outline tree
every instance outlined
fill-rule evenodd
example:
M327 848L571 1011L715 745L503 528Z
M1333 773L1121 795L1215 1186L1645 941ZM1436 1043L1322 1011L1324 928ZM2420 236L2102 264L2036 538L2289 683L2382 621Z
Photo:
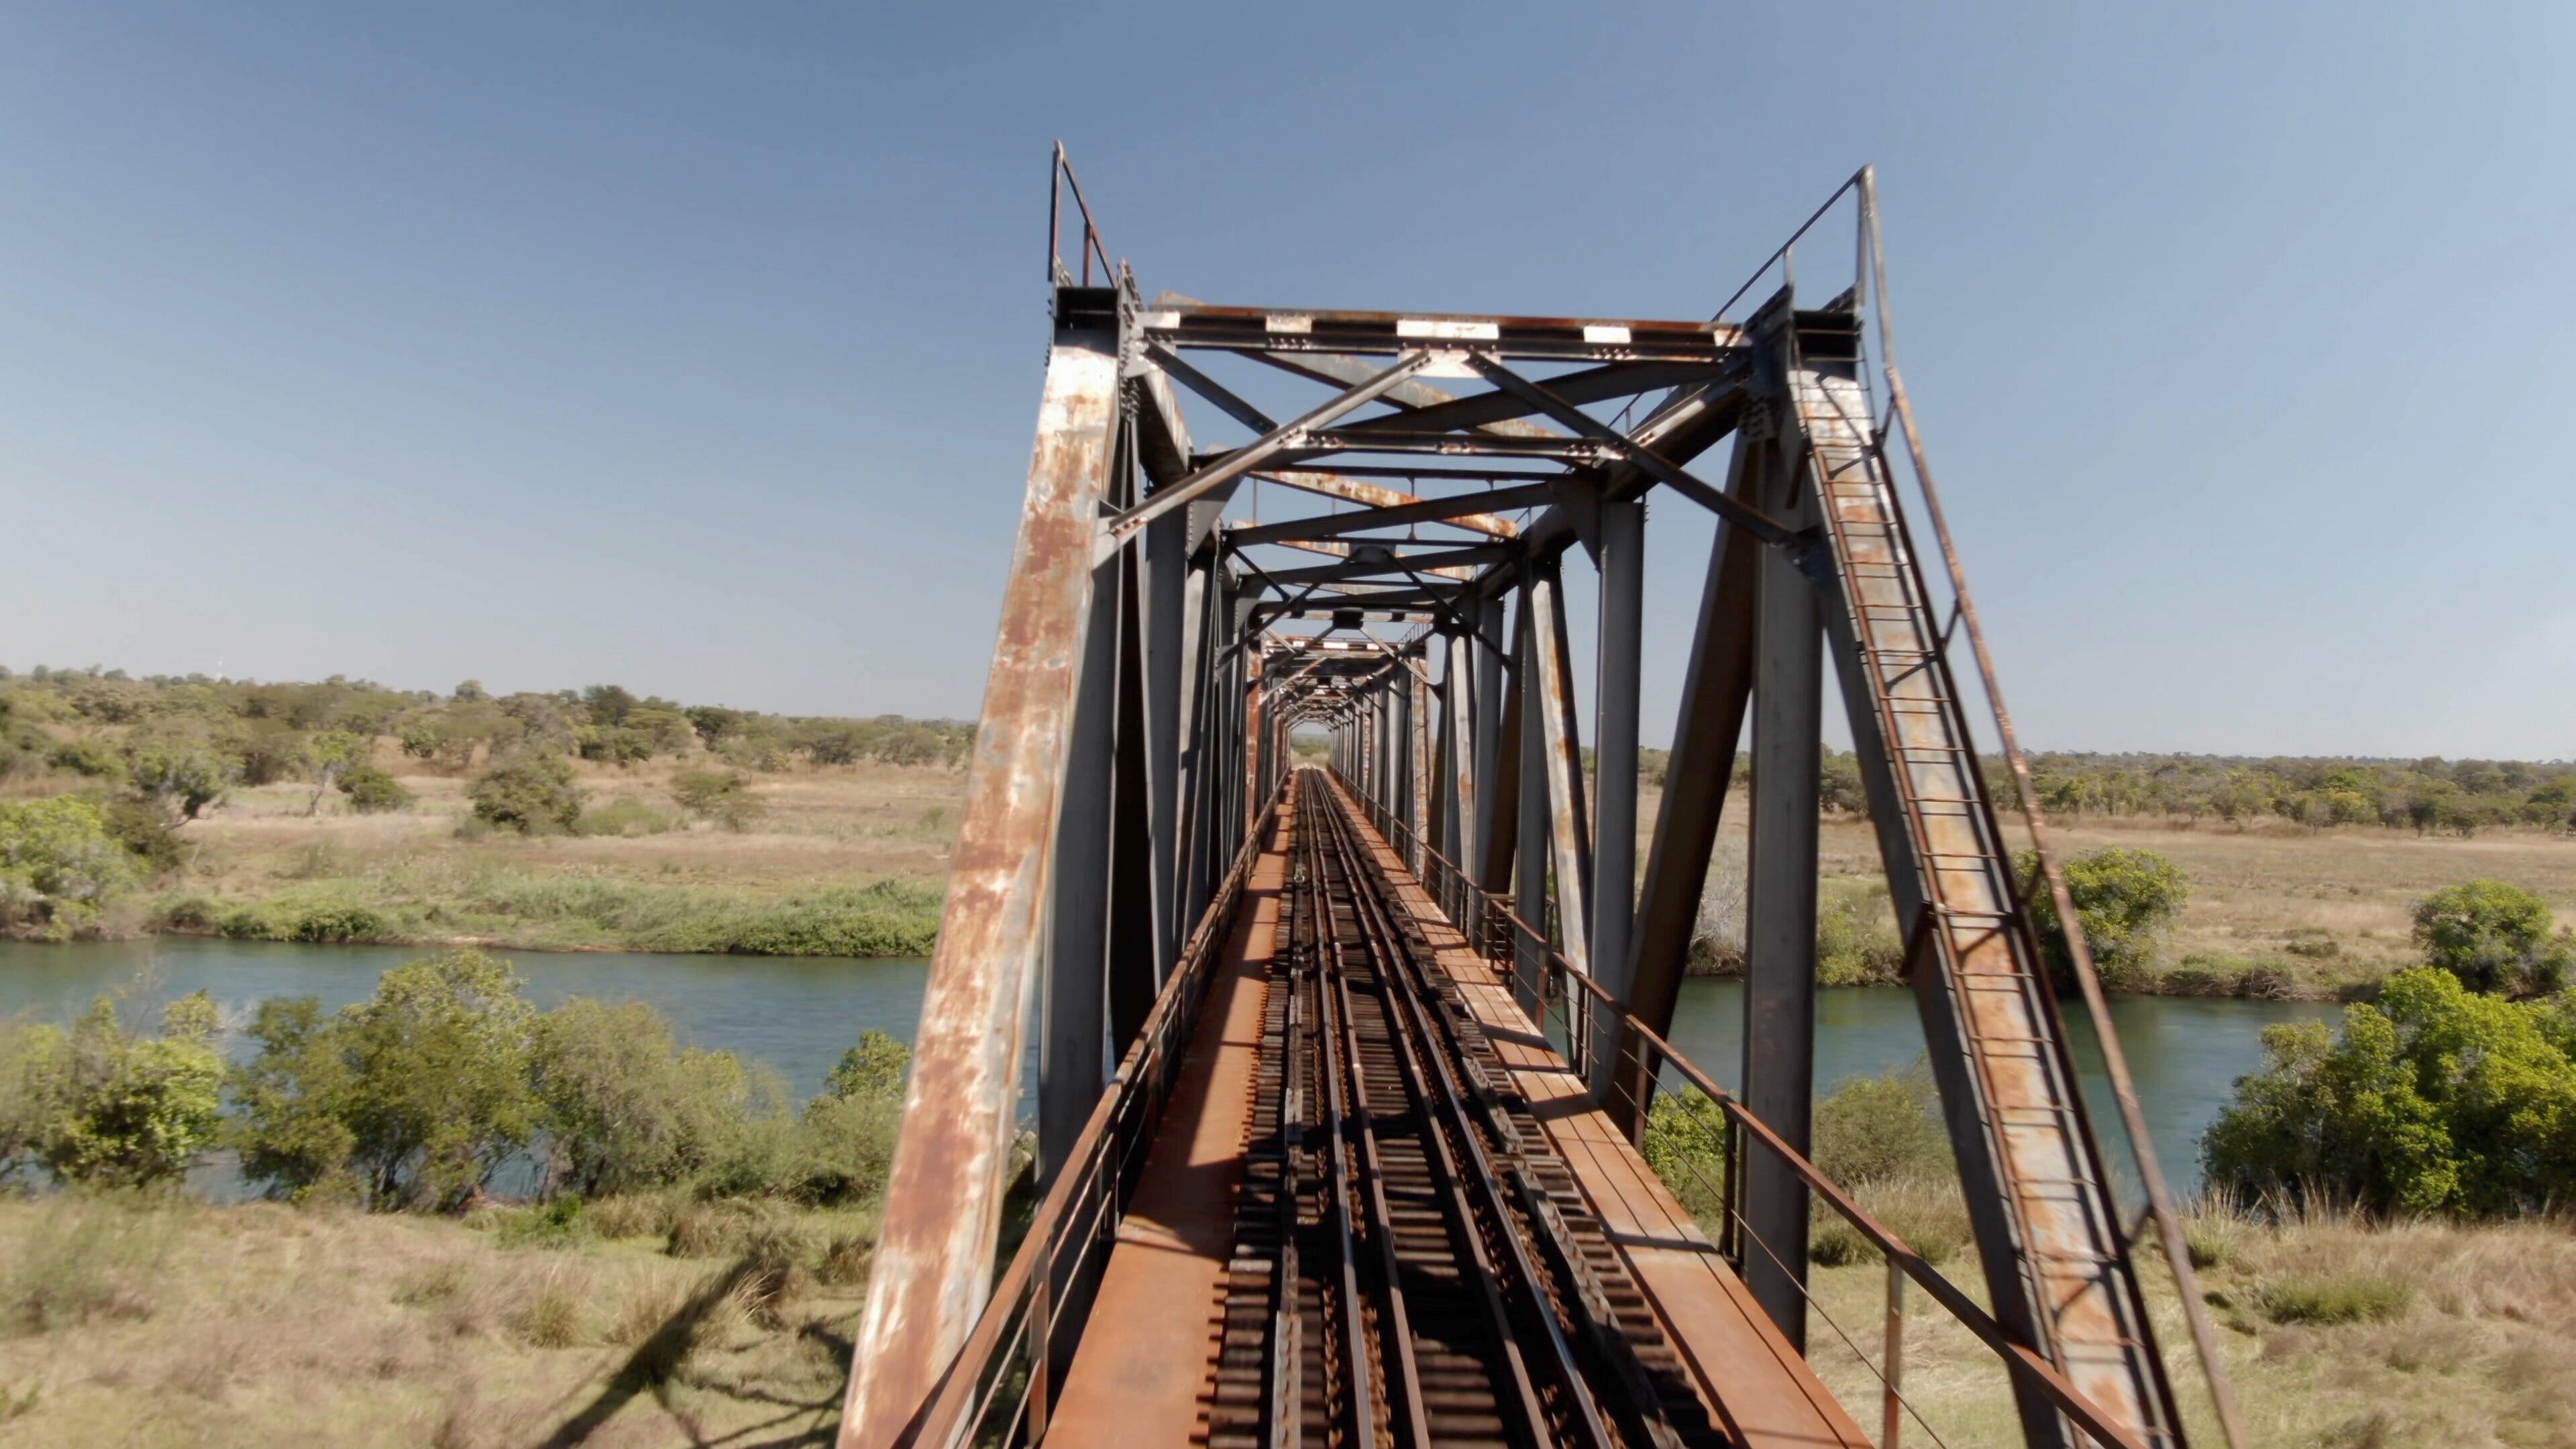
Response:
M470 948L414 961L385 972L373 997L326 1018L312 997L264 1001L249 1031L261 1050L234 1078L240 1113L234 1136L246 1175L291 1198L344 1189L371 1207L445 1209L463 1201L532 1138L540 1106L530 1084L534 1015L507 964Z
M749 717L745 712L717 706L692 706L683 711L706 748L713 749L729 737L738 733Z
M538 1020L532 1064L551 1182L587 1196L676 1183L706 1169L738 1126L743 1101L731 1088L743 1075L731 1054L676 1050L667 1019L640 1001L613 1005L575 997Z
M2535 996L2559 989L2576 954L2576 936L2556 929L2548 903L2530 892L2499 880L2479 879L2434 891L2413 908L2414 939L2425 948L2430 964L2449 972L2471 990Z
M416 798L391 775L371 765L357 764L345 769L338 778L337 787L348 798L351 809L362 814L389 812L407 807Z
M2417 968L2389 977L2377 1002L2347 1007L2340 1035L2315 1022L2278 1025L2265 1030L2265 1068L2238 1081L2235 1098L2203 1136L2203 1160L2212 1186L2252 1200L2350 1202L2370 1212L2508 1213L2534 1211L2576 1197L2576 1001L2516 1002L2470 992L2449 972Z
M622 724L627 713L640 703L630 691L614 684L596 684L583 689L581 697L592 724L605 727L614 727Z
M135 791L175 811L181 821L196 820L205 809L220 802L233 773L232 766L207 745L194 741L167 740L139 746L129 759L129 777Z
M372 753L372 739L347 731L329 730L315 735L306 741L301 752L302 763L313 786L306 813L308 817L316 815L322 798L347 771L366 765Z
M2075 856L2063 868L2064 879L2098 970L2107 984L2131 983L2151 974L2160 935L2180 913L2189 896L2188 878L2170 860L2150 850L2110 847ZM2072 959L2034 852L2023 852L2015 862L2039 932L2044 957L2061 984L2073 983Z
M730 830L742 830L765 811L765 802L750 792L746 778L732 772L689 770L675 774L671 787L675 799L684 809L702 817L717 820Z
M475 816L495 826L531 833L571 829L581 812L584 797L575 784L571 766L559 756L523 753L503 760L474 781L468 791Z
M859 1045L845 1052L840 1061L824 1080L827 1095L845 1099L868 1098L901 1102L912 1055L901 1042L881 1031L869 1029L862 1031Z
M621 733L640 737L654 754L673 754L685 750L695 738L695 730L688 718L679 711L655 705L644 705L628 710L620 724Z
M68 1030L34 1027L21 1052L23 1132L38 1160L62 1182L131 1187L175 1182L215 1139L224 1064L211 1042L218 1021L212 1000L202 991L169 1003L157 1038L130 1032L119 1022L115 1001L103 996Z
M127 852L110 834L99 808L86 801L67 795L28 801L0 801L0 929L28 931L49 939L64 939L97 927L105 901L133 882L133 863Z
M479 702L487 700L491 697L479 680L468 679L459 683L452 692L452 698L461 703Z

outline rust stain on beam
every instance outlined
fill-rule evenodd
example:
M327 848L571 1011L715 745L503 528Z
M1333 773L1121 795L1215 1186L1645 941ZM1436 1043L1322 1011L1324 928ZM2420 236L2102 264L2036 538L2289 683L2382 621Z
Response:
M1114 343L1066 336L1051 351L1021 524L1007 586L936 950L922 1011L900 1138L894 1155L866 1311L856 1343L839 1442L843 1449L885 1449L896 1442L962 1345L990 1289L1008 1143L1012 1133L1027 1000L1042 934L1055 817L1090 595L1098 508L1109 473L1119 385Z

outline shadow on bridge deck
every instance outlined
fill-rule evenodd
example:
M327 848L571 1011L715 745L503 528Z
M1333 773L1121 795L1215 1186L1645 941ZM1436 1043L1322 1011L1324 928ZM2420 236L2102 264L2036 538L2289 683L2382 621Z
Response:
M1124 1446L1207 1441L1206 1397L1218 1349L1231 1229L1253 1104L1256 1060L1285 880L1288 830L1285 811L1271 822L1172 1098L1168 1104L1051 1421L1049 1446ZM1378 834L1344 804L1362 840L1395 886L1396 904L1414 916L1604 1224L1712 1413L1739 1443L1764 1449L1868 1449L1870 1441L1758 1308L1726 1261L1608 1118L1590 1105L1581 1083Z

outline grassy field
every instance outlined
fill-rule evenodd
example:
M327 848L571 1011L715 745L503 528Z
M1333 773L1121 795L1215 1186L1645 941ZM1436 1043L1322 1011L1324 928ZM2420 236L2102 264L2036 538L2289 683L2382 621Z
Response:
M2525 828L2494 828L2466 838L2357 825L2316 830L2268 820L2243 828L2213 822L2181 829L2162 822L2089 816L2052 822L2052 837L2061 856L2112 846L2150 849L2168 857L2191 879L2191 898L2161 952L2159 989L2182 993L2235 994L2243 991L2320 998L2348 995L2397 969L2422 963L2408 915L2416 901L2434 889L2481 877L2503 878L2548 900L2561 924L2576 925L2576 838ZM1860 893L1884 880L1874 834L1866 821L1841 817L1822 826L1819 857L1828 892ZM1710 890L1741 895L1747 813L1740 790L1729 802ZM1650 846L1658 792L1641 797L1640 861ZM2026 835L2008 825L2016 849L2027 845Z
M378 757L418 799L400 812L351 814L335 795L309 817L310 787L236 788L220 808L181 829L189 856L178 875L125 906L122 928L222 932L265 937L485 944L520 949L621 949L819 954L924 954L932 937L964 776L947 768L863 764L753 775L753 792L766 809L743 831L687 819L669 792L676 766L661 760L628 767L577 765L597 834L527 837L475 828L461 776L431 773L387 748Z
M873 1224L854 1214L675 1213L656 1203L603 1203L573 1235L531 1232L525 1214L488 1213L466 1222L402 1215L60 1199L0 1202L0 1440L15 1446L259 1446L310 1443L480 1449L538 1445L827 1444L836 1426Z
M2576 1444L2576 1234L2565 1221L2466 1226L2419 1222L2377 1227L2331 1217L2271 1226L2226 1215L2202 1215L2190 1230L2196 1253L2216 1257L2200 1273L2218 1323L2223 1355L2255 1449L2385 1449L2438 1444L2465 1449L2569 1449ZM1911 1291L1904 1339L1905 1391L1920 1419L1905 1418L1904 1443L1997 1446L2020 1443L2004 1373L1989 1352L1918 1291ZM1875 1435L1883 1389L1874 1369L1881 1352L1886 1270L1873 1258L1814 1271L1809 1353L1838 1397ZM2196 1443L2220 1443L2169 1277L2149 1266L2150 1309ZM1943 1270L1983 1303L1974 1262L1963 1253ZM1835 1325L1862 1349L1846 1347Z
M252 1205L233 1209L55 1199L0 1203L0 1438L13 1445L261 1445L295 1442L503 1449L513 1445L828 1444L861 1301L868 1223L862 1214L750 1214L611 1200L567 1240L507 1211L456 1220ZM2331 1218L2274 1226L2204 1215L2193 1228L2230 1372L2258 1449L2388 1449L2435 1442L2467 1449L2565 1449L2576 1444L2576 1237L2565 1224L2371 1227ZM1910 1293L1905 1346L1908 1443L2001 1447L2019 1443L2003 1375L1989 1354L1918 1292ZM1838 1397L1875 1431L1884 1270L1868 1259L1814 1269L1810 1351ZM2178 1308L2158 1272L2149 1272L2155 1321L2179 1382L2197 1382ZM2195 1441L2217 1442L2203 1399L2185 1388ZM1925 1207L1872 1203L1923 1236ZM1960 1252L1943 1269L1976 1296L1974 1262Z

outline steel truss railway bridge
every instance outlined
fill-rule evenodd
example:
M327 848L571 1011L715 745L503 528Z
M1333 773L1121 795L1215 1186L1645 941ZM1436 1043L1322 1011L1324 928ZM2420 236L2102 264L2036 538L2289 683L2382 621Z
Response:
M841 1436L850 1449L987 1444L1849 1446L1939 1442L1904 1394L1901 1327L1913 1293L1993 1352L2030 1446L2183 1446L2188 1425L2239 1446L2237 1415L2081 930L2067 932L2074 999L2063 1008L2037 943L2040 918L2072 919L1893 355L1872 174L1852 177L1711 320L1673 321L1231 307L1144 292L1109 255L1060 147L1051 163L1052 336L1032 462ZM1819 756L1827 670L1840 690L1970 1217L1982 1294L1952 1284L1807 1160L1814 1077ZM1744 1053L1733 1094L1666 1040L1740 745L1749 760ZM1638 714L1648 498L1716 520L1651 847L1639 861ZM1808 1222L1818 1209L1842 1218L1887 1261L1885 1315L1868 1326L1833 1323L1807 1296ZM1638 1150L1658 1099L1720 1149L1667 1183ZM2089 1013L2107 1066L2112 1155L2079 1085L2062 1009ZM1838 1403L1806 1356L1812 1330L1876 1376L1867 1402ZM1567 624L1568 580L1598 582L1586 701ZM2169 1276L2190 1348L2160 1349L2143 1277ZM1792 279L1820 253L1851 265L1805 306ZM2018 806L2040 867L2017 872L1998 804ZM1019 1105L1034 1030L1036 1147L1028 1168ZM1193 437L1183 397L1223 419L1224 445ZM1291 740L1322 733L1329 751L1301 769Z

